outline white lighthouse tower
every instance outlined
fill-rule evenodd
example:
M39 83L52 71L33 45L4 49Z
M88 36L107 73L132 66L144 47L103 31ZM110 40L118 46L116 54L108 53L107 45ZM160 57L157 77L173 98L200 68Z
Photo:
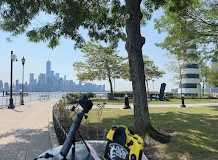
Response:
M199 70L197 62L196 47L196 45L192 45L188 50L187 48L187 57L185 60L181 60L180 62L181 68L181 83L179 86L178 93L179 95L183 94L185 96L191 96L193 97L200 96L201 92L201 88L199 76Z

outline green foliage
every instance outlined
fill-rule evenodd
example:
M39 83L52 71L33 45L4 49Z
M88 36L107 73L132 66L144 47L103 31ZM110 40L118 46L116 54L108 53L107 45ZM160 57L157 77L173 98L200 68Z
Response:
M66 103L71 104L75 103L77 100L81 98L82 94L80 93L67 93L65 97L62 98L66 100Z
M167 70L168 70L173 73L174 73L174 75L172 79L173 82L177 85L179 85L181 83L182 77L181 70L183 67L184 66L180 65L180 58L177 56L168 56L172 58L172 60L168 63L166 64Z
M133 92L131 91L123 91L121 92L116 92L114 93L114 97L124 98L127 93L128 97L133 97Z
M168 32L168 36L165 38L164 42L156 45L168 50L172 54L181 55L185 54L181 51L185 51L188 48L194 44L198 44L198 57L203 59L217 61L217 52L216 54L215 49L217 42L217 34L216 30L217 26L217 20L216 15L218 14L217 3L216 1L210 1L204 0L202 1L195 0L191 1L173 1L170 3L180 3L184 5L177 7L169 7L169 3L163 7L165 11L165 15L160 18L159 20L155 20L156 23L155 28L160 32Z
M71 112L70 110L66 109L66 105L67 107L68 105L65 100L66 99L63 99L59 100L60 101L56 104L57 106L56 117L57 115L58 120L61 124L63 128L64 128L66 133L70 132L69 131L69 129L72 124L74 120L72 117Z
M98 42L91 41L82 47L82 52L85 53L84 58L85 58L85 62L76 62L73 64L74 68L78 71L77 77L78 75L79 80L83 81L90 80L109 80L109 78L121 78L123 73L127 70L123 64L127 58L124 58L118 55L116 50L110 47L104 47Z
M206 82L212 87L218 87L218 64L214 64L209 68L209 72Z
M83 94L81 93L67 93L65 97L61 98L65 100L67 104L72 104L76 102L81 98ZM86 93L86 95L88 98L92 98L96 97L96 94L89 92L90 93Z
M216 63L213 64L213 62L210 66L210 67L205 64L207 63L200 63L199 67L200 69L200 75L201 81L208 83L211 87L218 87L218 64Z
M154 62L148 59L148 56L144 55L143 54L144 66L145 80L147 81L155 79L158 79L162 77L165 72L161 70L159 70L157 66L154 65Z
M144 67L145 81L147 81L161 78L165 72L161 70L159 70L157 66L155 66L153 61L149 60L148 56L144 55L143 54ZM124 72L124 76L126 79L130 79L130 75L129 71L125 71L127 72ZM126 68L129 68L129 64L126 63L125 66L126 64Z
M124 64L127 58L124 58L118 55L116 50L110 47L104 47L97 42L92 41L85 44L82 48L82 52L85 53L84 58L85 58L85 62L75 62L73 65L74 67L78 72L77 76L79 80L84 81L91 80L89 81L98 80L108 80L110 84L111 90L111 94L113 94L112 83L112 79L117 78L126 78L122 76L124 75L124 74L128 69Z
M64 1L58 0L54 1L48 0L44 0L30 1L26 0L12 1L2 0L0 3L0 16L2 21L0 21L0 29L11 32L14 37L19 34L26 33L29 38L29 40L33 42L48 41L48 47L53 48L59 44L60 37L70 38L76 42L74 47L81 47L85 41L82 36L79 32L80 26L84 29L88 30L88 35L93 38L107 42L113 43L114 46L117 46L119 39L125 40L126 36L122 29L124 26L124 19L122 15L124 7L118 0L96 0L92 1L82 0L68 0ZM51 15L54 20L52 22L43 24L40 23L39 27L35 28L31 28L32 20L42 12Z
M173 99L178 98L178 93L175 93L165 92L165 98L168 99Z

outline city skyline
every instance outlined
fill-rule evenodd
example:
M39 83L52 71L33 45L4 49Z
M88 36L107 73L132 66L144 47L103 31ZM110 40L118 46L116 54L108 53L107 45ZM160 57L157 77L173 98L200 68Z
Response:
M51 61L47 60L46 65L45 73L41 73L38 75L38 79L36 78L35 77L34 73L30 73L29 78L29 83L24 81L24 92L52 92L56 91L71 92L105 92L105 84L103 85L98 85L91 83L84 83L84 86L80 80L78 85L72 80L67 80L65 74L63 78L61 76L60 78L60 73L56 73L52 70L51 69ZM0 79L0 91L9 91L10 84L7 82L5 82ZM22 83L19 83L19 82L18 78L17 80L16 78L15 83L12 84L13 88L13 91L17 92L21 91L22 87Z

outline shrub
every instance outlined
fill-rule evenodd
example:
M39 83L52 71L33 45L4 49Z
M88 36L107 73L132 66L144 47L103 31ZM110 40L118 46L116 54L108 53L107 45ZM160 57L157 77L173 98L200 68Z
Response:
M96 97L96 94L94 93L88 92L90 93L86 93L86 94L88 98L92 98Z
M81 93L68 93L67 92L66 97L63 97L61 98L65 99L67 104L71 104L75 103L78 99L80 99L83 94ZM96 97L96 94L89 92L91 93L86 93L86 94L88 98L92 98Z
M71 126L74 120L72 116L71 111L68 109L65 108L69 105L65 102L65 99L61 99L57 104L57 108L56 115L58 120L64 129L66 133L68 133Z
M178 98L178 94L174 95L176 94L172 93L166 92L165 95L166 98L169 99L173 99Z
M126 93L128 96L129 97L133 97L133 92L131 91L125 91L121 92L116 92L114 93L114 97L122 98L125 97Z

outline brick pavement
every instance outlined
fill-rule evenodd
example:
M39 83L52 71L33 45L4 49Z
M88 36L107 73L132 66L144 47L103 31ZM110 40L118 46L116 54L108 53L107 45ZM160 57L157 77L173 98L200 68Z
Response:
M51 146L48 134L48 126L49 120L52 121L52 108L56 101L57 100L48 100L50 101L38 102L29 102L22 106L18 106L13 110L5 108L0 110L0 160L31 160L36 157L43 152L51 148Z

